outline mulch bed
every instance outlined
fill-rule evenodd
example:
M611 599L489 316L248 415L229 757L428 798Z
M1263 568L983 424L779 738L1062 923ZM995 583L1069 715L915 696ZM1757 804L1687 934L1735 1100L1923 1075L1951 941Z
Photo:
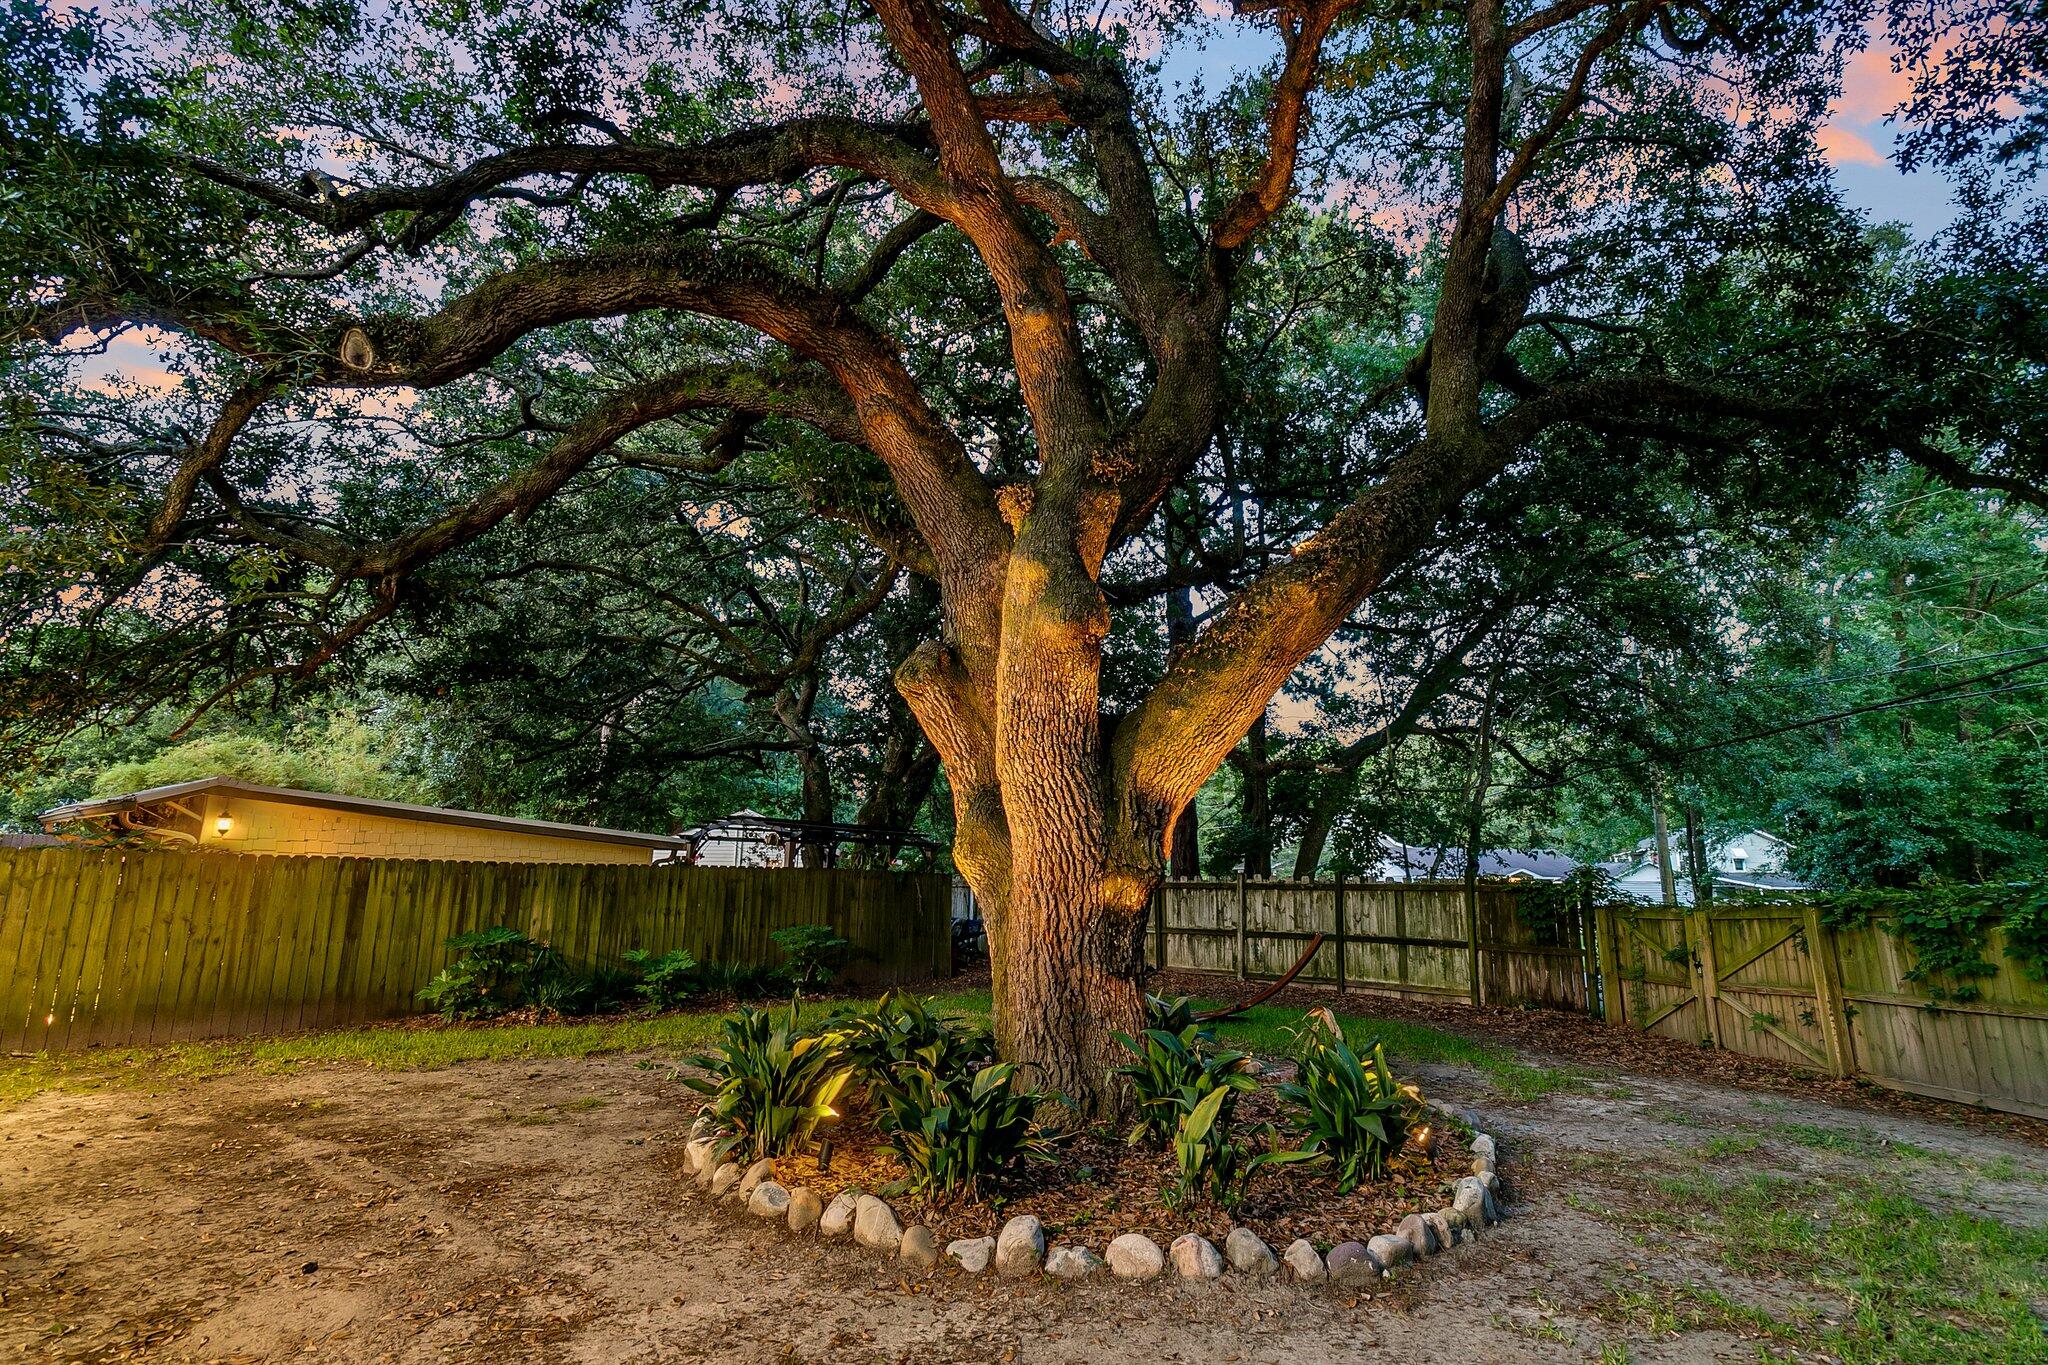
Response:
M1471 1154L1462 1136L1439 1123L1430 1129L1430 1151L1413 1141L1389 1163L1388 1177L1340 1195L1333 1178L1314 1166L1279 1167L1253 1178L1244 1203L1233 1213L1205 1200L1168 1210L1160 1195L1176 1181L1171 1152L1127 1145L1123 1133L1094 1128L1066 1139L1053 1162L1027 1161L1000 1179L983 1183L976 1195L943 1202L884 1195L906 1225L924 1223L940 1242L995 1234L1009 1217L1027 1212L1042 1220L1049 1242L1066 1240L1099 1248L1125 1232L1145 1232L1163 1245L1183 1233L1198 1232L1220 1246L1234 1226L1248 1226L1278 1251L1299 1237L1324 1247L1393 1230L1403 1216L1446 1206L1456 1179L1470 1173ZM777 1157L774 1178L788 1189L806 1185L827 1201L847 1187L877 1194L905 1173L874 1127L859 1097L850 1097L846 1115L820 1134L831 1139L830 1170L820 1171L815 1154ZM1276 1068L1238 1102L1234 1126L1248 1141L1283 1114L1276 1088L1289 1074Z
M1797 1096L1864 1110L1940 1119L2048 1147L2048 1121L1893 1091L1862 1080L1840 1080L1779 1062L1701 1046L1564 1011L1471 1005L1353 991L1340 998L1333 989L1298 985L1285 988L1267 1003L1304 1009L1336 1004L1346 1011L1417 1022L1484 1041L1498 1042L1569 1062ZM1248 996L1258 988L1226 975L1187 971L1157 972L1147 987L1155 993L1227 999Z

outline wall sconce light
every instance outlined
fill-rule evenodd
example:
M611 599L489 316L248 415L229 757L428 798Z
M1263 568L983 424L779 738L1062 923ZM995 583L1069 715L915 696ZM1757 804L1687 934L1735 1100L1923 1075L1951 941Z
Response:
M231 816L224 812L217 817L214 823L214 827L217 834L224 837L231 832L233 823Z

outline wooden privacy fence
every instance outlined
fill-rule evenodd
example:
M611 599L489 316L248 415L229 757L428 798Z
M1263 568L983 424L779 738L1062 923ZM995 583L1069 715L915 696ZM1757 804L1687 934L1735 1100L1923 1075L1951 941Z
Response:
M0 848L0 1051L60 1050L331 1027L418 1012L417 992L446 962L448 936L501 923L551 943L580 969L617 965L625 950L686 948L701 961L769 965L781 960L770 931L796 924L829 924L851 942L847 975L858 984L882 985L950 972L949 881L944 875L801 869L780 870L260 856L172 851Z
M1810 906L1747 904L1717 905L1705 912L1662 907L1600 907L1595 917L1606 1018L1665 1035L1922 1094L2048 1118L2048 988L2027 978L2008 957L1995 930L1984 952L1998 973L1975 983L1980 993L1968 1002L1941 1000L1906 976L1913 966L1911 950L1880 926L1831 929Z
M1166 881L1155 894L1149 956L1152 965L1229 972L1248 979L1276 978L1293 965L1318 932L1327 938L1298 979L1348 989L1588 1010L1591 1006L1588 953L1579 914L1569 915L1550 938L1523 924L1515 909L1524 888L1481 883L1473 906L1462 884L1239 879L1235 881Z
M1482 882L1472 905L1462 884L1240 880L1164 882L1154 897L1147 955L1152 964L1272 979L1287 971L1319 932L1326 938L1298 979L1352 990L1580 1010L1663 1035L1926 1095L2048 1118L2048 990L2007 958L1995 931L1984 953L1998 968L1970 1002L1943 1000L1909 978L1912 951L1880 926L1830 929L1811 906L1730 903L1704 911L1642 906L1580 908L1541 931L1523 923L1516 908L1528 889Z

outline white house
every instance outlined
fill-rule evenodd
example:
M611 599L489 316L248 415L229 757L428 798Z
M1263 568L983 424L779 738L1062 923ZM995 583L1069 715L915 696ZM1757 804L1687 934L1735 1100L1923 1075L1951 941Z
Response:
M1787 841L1764 830L1749 830L1708 843L1710 875L1715 889L1768 893L1807 890L1810 884L1786 872L1793 846ZM1655 838L1647 838L1636 843L1631 856L1617 861L1616 884L1630 898L1650 903L1661 903L1663 896ZM1670 839L1676 899L1680 905L1693 905L1689 860L1682 834L1675 832Z

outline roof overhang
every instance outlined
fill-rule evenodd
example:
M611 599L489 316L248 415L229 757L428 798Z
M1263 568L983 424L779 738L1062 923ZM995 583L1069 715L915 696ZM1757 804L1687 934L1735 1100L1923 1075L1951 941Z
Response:
M265 786L223 777L212 777L52 807L38 817L44 828L111 817L128 811L163 806L195 795L218 794L236 799L343 811L386 818L468 827L540 837L665 849L685 849L690 841L676 837L335 794Z

